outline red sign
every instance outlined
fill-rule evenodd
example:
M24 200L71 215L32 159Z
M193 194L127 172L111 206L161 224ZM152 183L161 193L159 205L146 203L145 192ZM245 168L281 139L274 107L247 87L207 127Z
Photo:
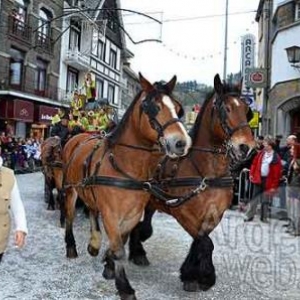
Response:
M262 73L256 72L254 74L253 72L250 76L250 81L254 83L259 83L263 82L264 78Z
M39 105L38 108L38 122L45 123L51 123L52 117L57 114L58 110L56 107L49 106L43 105Z
M34 112L34 105L32 102L16 99L12 100L1 100L1 117L18 121L27 122L33 122Z

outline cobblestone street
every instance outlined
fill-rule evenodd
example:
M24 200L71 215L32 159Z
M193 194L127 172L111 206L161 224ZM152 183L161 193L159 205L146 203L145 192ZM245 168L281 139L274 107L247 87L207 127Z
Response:
M139 300L192 299L300 299L300 257L299 253L300 245L300 238L291 237L284 233L282 221L272 220L267 224L257 221L245 224L239 212L228 211L212 236L215 245L214 256L217 278L216 285L210 290L206 292L190 293L184 292L179 278L179 269L189 249L191 239L173 218L159 213L154 218L154 235L146 244L146 248L151 265L145 269L129 263L127 270L129 279ZM58 211L47 211L43 196L43 177L41 173L17 175L17 176L27 215L29 234L25 248L21 251L13 247L12 242L1 264L0 299L34 300L39 299L118 299L115 293L114 281L105 281L101 275L103 268L101 262L101 257L104 252L104 246L98 257L94 258L89 255L86 250L89 233L89 222L84 216L82 210L78 209L75 221L74 232L77 243L79 257L73 261L65 258L64 230L59 227Z

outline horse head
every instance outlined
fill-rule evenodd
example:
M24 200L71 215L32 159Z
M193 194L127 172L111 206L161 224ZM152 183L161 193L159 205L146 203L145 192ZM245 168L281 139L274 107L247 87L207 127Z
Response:
M229 140L229 144L231 149L231 153L235 158L242 159L246 158L255 148L255 141L250 127L248 123L252 117L252 111L241 96L242 85L242 81L236 85L229 85L225 82L222 83L218 73L214 79L214 83L215 97L213 106L216 114L220 122L216 122L218 129L216 131L227 140Z
M167 83L157 82L152 84L139 73L140 83L142 89L133 100L115 129L106 136L106 139L111 146L118 144L135 144L135 148L139 147L152 149L156 145L160 145L161 150L168 156L173 158L186 155L191 145L191 139L180 120L183 114L183 109L181 103L174 98L172 92L176 84L176 75Z
M171 157L174 157L186 155L191 145L191 140L180 120L184 112L181 104L174 97L172 93L176 84L177 79L175 75L168 83L158 82L152 84L139 73L141 88L142 86L140 113L141 111L140 128L147 139L153 142L158 142L166 154Z

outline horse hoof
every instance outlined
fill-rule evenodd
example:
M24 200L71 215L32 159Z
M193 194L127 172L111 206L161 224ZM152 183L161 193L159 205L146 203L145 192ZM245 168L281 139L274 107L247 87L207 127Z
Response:
M87 248L88 251L90 255L94 257L98 255L99 253L99 249L94 248L94 247L89 244Z
M102 275L106 280L110 280L115 279L115 274L114 270L110 268L106 265L105 264L104 269Z
M47 210L54 211L56 209L52 206L49 206L48 204Z
M67 248L67 258L77 258L78 256L77 252L75 248Z
M199 285L197 281L191 281L193 282L188 281L190 282L185 282L183 283L183 287L184 291L191 292L195 292L199 291Z
M64 222L60 222L60 226L61 228L65 228L65 223Z
M130 261L136 265L141 266L149 266L150 264L150 263L146 256L139 255L141 256L134 256L130 258Z
M211 287L215 285L216 280L216 276L214 272L209 275L207 275L198 281L198 285L200 290L205 291L209 290Z
M200 290L202 291L206 291L210 289L213 285L209 284L199 283L199 285L198 285Z
M121 300L137 300L136 296L134 295L136 294L128 294L120 293L119 295Z

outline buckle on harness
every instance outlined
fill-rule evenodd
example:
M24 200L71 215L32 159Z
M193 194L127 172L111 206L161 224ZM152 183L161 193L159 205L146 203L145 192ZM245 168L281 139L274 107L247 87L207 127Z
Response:
M178 198L174 198L174 199L167 200L166 203L168 205L172 206L176 204L178 204L176 203L180 200Z
M204 191L207 187L207 182L206 184L207 180L207 179L208 178L204 177L199 186L199 190L202 191Z
M144 182L143 185L143 189L144 191L148 191L151 190L152 186L150 182Z

